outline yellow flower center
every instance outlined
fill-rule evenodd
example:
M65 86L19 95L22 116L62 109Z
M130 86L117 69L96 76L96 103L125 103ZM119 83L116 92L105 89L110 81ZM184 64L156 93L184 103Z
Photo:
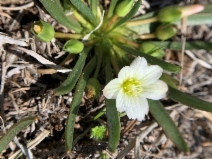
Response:
M125 93L129 94L127 95L131 95L135 96L139 94L139 93L143 91L143 89L141 85L141 82L135 79L127 79L123 84L122 86Z

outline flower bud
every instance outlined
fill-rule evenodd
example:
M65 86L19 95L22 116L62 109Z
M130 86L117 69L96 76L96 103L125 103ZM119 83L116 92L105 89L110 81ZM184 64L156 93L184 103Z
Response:
M158 26L156 30L156 33L155 34L158 39L162 40L166 40L174 36L177 32L177 31L176 27L172 24L164 24L159 26Z
M84 50L84 45L81 41L73 39L72 39L68 41L67 41L63 47L63 50L73 54L77 54L81 52L82 52L83 48Z
M139 50L142 52L150 55L157 58L162 58L165 54L164 50L163 50L153 43L151 42L144 42L139 46Z
M100 84L98 80L94 78L90 78L87 83L86 88L86 97L91 100L92 100L96 99L100 92Z
M191 15L199 12L203 10L204 8L204 6L197 4L196 5L184 6L185 7L174 6L170 6L166 7L159 11L158 16L158 20L161 22L169 22L167 23L173 22L182 18L183 17Z
M123 17L129 13L133 6L134 2L134 0L124 0L120 2L115 9L115 12L118 17Z
M166 7L159 11L158 15L157 15L160 22L171 22L175 21L179 19L181 19L182 13L180 9L180 7L176 6L170 6Z
M31 30L34 35L41 41L43 42L47 42L51 41L54 37L55 32L53 27L48 23L42 20L35 22Z

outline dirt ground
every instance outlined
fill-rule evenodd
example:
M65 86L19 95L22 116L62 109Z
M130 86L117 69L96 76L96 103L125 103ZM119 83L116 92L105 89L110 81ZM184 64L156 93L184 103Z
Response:
M162 130L154 121L150 115L142 122L136 122L129 120L126 116L121 118L122 132L120 143L115 154L110 154L107 148L107 142L98 142L90 139L90 129L95 125L99 125L106 122L105 116L95 122L90 123L86 121L94 116L103 109L105 105L103 94L93 103L84 97L76 120L74 139L75 144L72 153L68 156L66 156L64 144L64 133L65 123L68 113L70 104L72 100L72 91L68 94L58 97L53 95L53 90L60 85L60 83L66 79L67 74L61 73L51 73L52 69L48 68L38 60L30 55L30 51L34 51L39 55L58 65L64 60L67 55L62 50L62 41L57 40L51 43L42 43L35 39L30 30L31 25L40 18L48 20L58 31L63 31L67 29L60 25L45 12L42 11L42 6L36 7L35 2L28 0L0 0L0 55L1 59L0 68L1 79L0 102L0 115L4 122L0 121L0 137L5 132L3 131L21 119L28 116L38 116L38 121L34 123L26 129L21 132L9 145L0 158L13 158L18 151L21 144L24 148L28 142L36 140L29 152L35 158L41 159L62 158L100 158L100 152L105 152L111 159L116 157L128 159L135 158L134 153L135 149L140 147L141 158L150 159L154 158L187 159L212 159L212 117L211 113L192 109L185 106L166 99L162 100L174 121L175 121L189 146L190 150L190 154L184 154L177 149L170 140L165 137ZM212 51L198 50L185 51L183 75L183 91L187 92L208 102L212 102ZM178 4L182 5L195 3L208 4L212 4L212 1L208 0L199 1L195 0L175 0L165 1L147 0L150 8L145 4L139 13L147 12L171 4ZM212 41L211 25L188 26L187 29L188 40L197 40ZM176 51L166 50L165 60L169 61L174 60L181 63L181 53ZM139 145L135 146L135 137L150 125L152 126L148 134L142 136L143 140ZM72 61L65 67L69 69L73 68L75 61ZM7 36L11 37L5 44L1 38ZM173 38L178 41L180 37L177 36ZM14 41L22 39L21 43ZM178 74L175 78L179 80ZM109 3L106 0L104 4ZM23 156L19 158L27 158Z

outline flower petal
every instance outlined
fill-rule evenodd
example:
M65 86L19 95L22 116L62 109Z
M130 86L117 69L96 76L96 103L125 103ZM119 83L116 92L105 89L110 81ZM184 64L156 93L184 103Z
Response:
M105 87L103 90L103 95L108 99L116 99L118 93L121 89L121 85L118 78L111 80Z
M117 110L120 112L126 111L126 113L130 120L131 119L139 119L137 120L141 121L145 118L145 114L147 114L149 110L147 99L141 96L130 96L121 91L122 92L119 92L117 97L116 104Z
M141 57L136 57L138 58L134 59L130 66L131 72L132 70L135 74L135 76L140 76L146 72L148 66L147 63L146 59Z
M147 98L154 100L158 100L163 98L166 97L166 92L168 91L168 87L166 83L160 80L158 80L158 81L154 83L143 87L144 90L142 91L141 95Z
M126 107L125 103L126 95L122 90L120 90L117 96L116 103L117 110L120 112L124 112L126 109L125 105Z
M149 65L145 73L141 76L143 76L141 79L143 87L144 86L151 84L155 82L161 77L163 70L160 66L154 65L150 66Z
M132 74L129 66L126 66L122 68L118 74L118 78L120 81L120 83L124 82L125 80L133 76L131 76Z

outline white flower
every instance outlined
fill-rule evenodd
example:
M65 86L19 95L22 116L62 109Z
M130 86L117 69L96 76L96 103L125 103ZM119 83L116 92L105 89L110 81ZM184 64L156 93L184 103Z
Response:
M118 75L118 78L113 79L107 84L103 90L104 96L108 99L116 99L116 107L119 112L126 112L127 116L131 119L137 119L141 121L145 118L145 114L147 114L149 110L149 106L148 103L147 98L154 100L158 100L164 98L168 89L167 84L159 79L162 74L163 70L160 66L154 65L148 66L147 62L145 58L137 57L131 64L130 66L126 66L121 69Z

